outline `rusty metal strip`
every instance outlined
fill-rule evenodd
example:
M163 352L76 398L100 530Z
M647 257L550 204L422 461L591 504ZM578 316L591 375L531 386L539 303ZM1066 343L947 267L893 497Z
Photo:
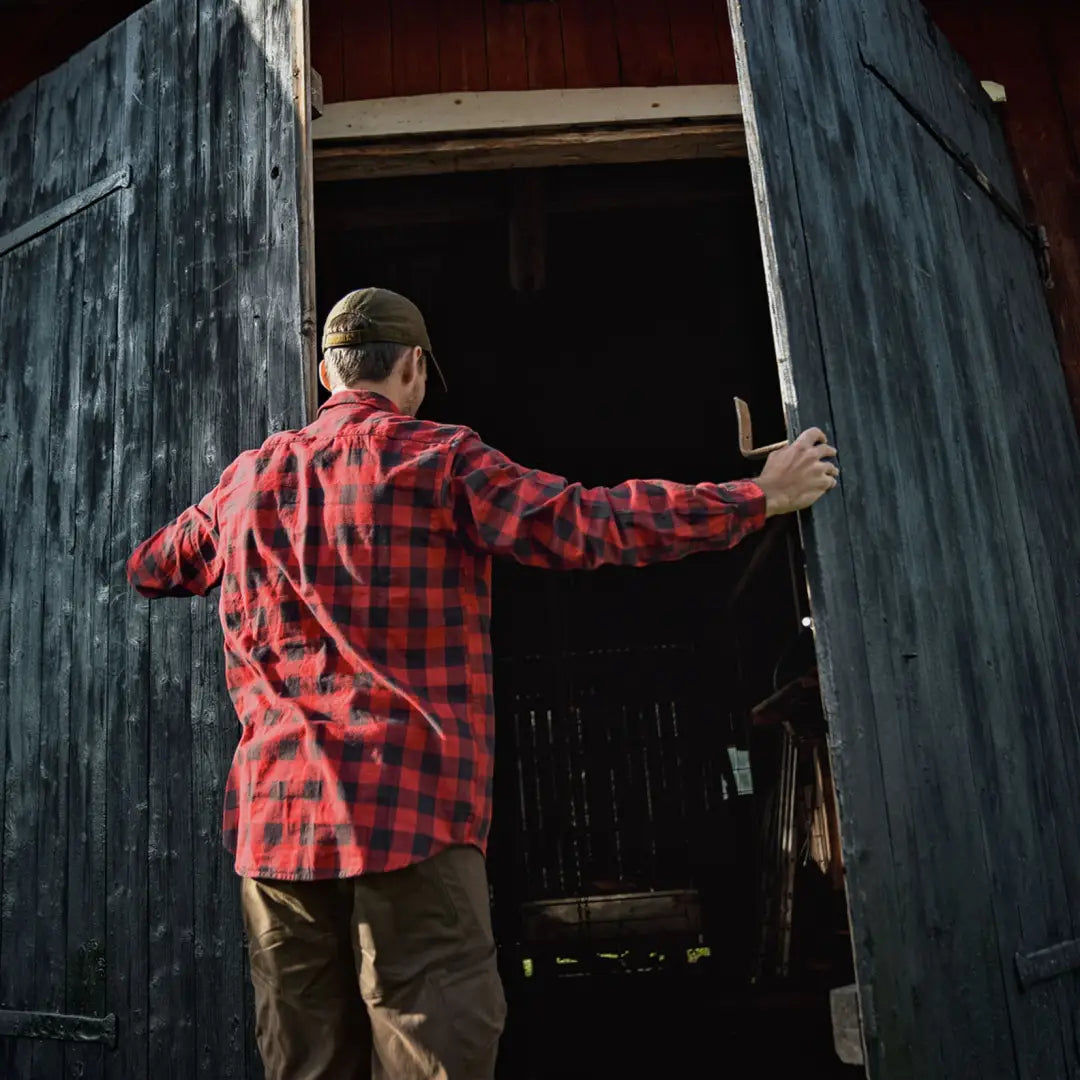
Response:
M93 1017L43 1012L0 1010L0 1037L47 1039L74 1042L98 1042L114 1048L117 1040L117 1017L113 1012L103 1017Z
M960 168L990 199L998 210L1025 236L1034 249L1045 281L1049 284L1049 268L1047 264L1047 240L1045 230L1025 219L1024 215L965 151L935 123L934 119L904 93L875 62L861 45L860 57L865 68L872 74Z
M1036 983L1053 979L1071 972L1080 970L1080 938L1065 941L1050 947L1027 954L1016 953L1015 963L1021 986L1025 991Z
M47 210L0 238L0 256L5 255L55 227L108 196L112 192L129 187L131 183L131 169L129 165Z

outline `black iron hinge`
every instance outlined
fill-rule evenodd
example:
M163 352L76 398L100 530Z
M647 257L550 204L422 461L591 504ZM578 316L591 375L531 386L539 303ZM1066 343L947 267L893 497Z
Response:
M1071 972L1080 970L1080 938L1062 942L1050 947L1026 954L1019 953L1015 954L1015 963L1022 990L1026 990L1037 983L1053 979Z
M76 1042L98 1042L114 1048L117 1040L117 1016L111 1013L103 1017L93 1017L64 1014L0 1009L0 1037L47 1039Z

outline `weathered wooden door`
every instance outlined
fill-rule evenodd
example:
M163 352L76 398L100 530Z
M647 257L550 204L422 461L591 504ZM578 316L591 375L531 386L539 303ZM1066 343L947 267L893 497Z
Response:
M827 428L841 450L842 487L805 522L818 648L833 743L869 1074L875 1078L1064 1078L1079 1075L1080 929L1080 498L1080 454L1044 297L1037 237L1030 235L992 104L914 0L730 0L786 408L792 428L815 423Z
M228 460L271 430L304 422L306 283L301 272L303 128L293 70L304 71L303 5L279 0L156 0L61 68L0 106L0 814L0 1075L9 1080L85 1077L242 1077L255 1071L235 877L219 840L223 780L236 737L223 682L215 605L175 601L151 607L126 587L123 563L134 544L212 486Z

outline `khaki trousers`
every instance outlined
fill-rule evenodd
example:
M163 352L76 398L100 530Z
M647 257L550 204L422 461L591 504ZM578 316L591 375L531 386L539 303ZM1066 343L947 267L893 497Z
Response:
M407 869L340 880L294 882L243 878L242 899L255 995L257 1040L268 1080L491 1080L506 1004L496 966L484 856L474 847L453 847Z

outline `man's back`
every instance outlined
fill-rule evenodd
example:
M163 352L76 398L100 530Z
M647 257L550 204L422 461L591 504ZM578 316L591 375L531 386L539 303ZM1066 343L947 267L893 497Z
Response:
M347 877L408 866L454 844L485 845L490 825L494 726L490 635L492 554L551 568L587 568L609 563L640 565L736 543L764 521L765 498L755 483L685 485L635 480L611 489L585 489L556 476L520 467L484 444L468 429L417 421L376 393L336 392L307 429L274 436L230 465L215 491L136 551L128 568L133 582L146 595L204 593L220 582L228 687L243 728L226 792L225 837L242 875L281 878Z

